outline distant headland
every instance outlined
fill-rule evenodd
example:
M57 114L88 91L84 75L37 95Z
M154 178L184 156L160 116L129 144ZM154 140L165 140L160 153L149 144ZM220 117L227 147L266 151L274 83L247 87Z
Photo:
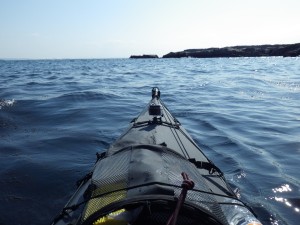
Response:
M145 58L159 58L158 55L151 55L147 54L149 55L145 54L143 55L131 55L130 58L136 58L134 59Z
M300 42L295 44L288 44L266 45L257 45L241 46L237 46L218 48L196 49L188 49L183 51L175 52L171 52L167 54L162 56L162 58L180 58L184 57L201 58L209 58L232 57L265 57L276 56L291 57L295 57L300 56ZM158 58L157 55L143 55L141 56L132 56L129 58ZM147 57L149 56L156 56L154 57Z

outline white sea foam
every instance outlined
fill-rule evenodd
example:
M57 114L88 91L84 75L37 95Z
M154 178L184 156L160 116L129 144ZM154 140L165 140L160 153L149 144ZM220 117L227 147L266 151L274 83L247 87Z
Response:
M2 109L2 107L9 107L14 106L12 105L16 102L13 98L12 100L0 100L0 109Z

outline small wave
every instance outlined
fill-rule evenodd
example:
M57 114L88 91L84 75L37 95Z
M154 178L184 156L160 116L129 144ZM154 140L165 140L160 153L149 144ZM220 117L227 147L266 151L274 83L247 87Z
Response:
M114 94L110 93L101 93L90 91L86 91L84 92L74 92L62 95L63 96L57 97L60 99L75 101L92 100L99 100L111 98L110 97Z
M58 78L58 77L54 75L47 78L49 80L54 80Z
M31 81L33 82L29 82L25 85L31 86L36 85L40 85L38 84L40 83L36 82Z
M10 107L14 105L16 101L13 99L11 100L0 100L0 109L2 109L2 107Z

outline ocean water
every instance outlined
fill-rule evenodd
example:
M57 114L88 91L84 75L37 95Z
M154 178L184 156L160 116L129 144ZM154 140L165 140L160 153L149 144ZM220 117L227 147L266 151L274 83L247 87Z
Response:
M104 151L124 130L132 119L143 109L150 99L151 87L159 86L163 101L188 131L210 159L224 172L231 186L239 191L241 198L252 207L263 224L282 225L299 225L300 214L300 58L292 58L271 57L269 58L169 59L146 59L44 60L0 61L0 225L37 225L48 224L60 211L75 190L75 182L91 169L96 159L95 153Z

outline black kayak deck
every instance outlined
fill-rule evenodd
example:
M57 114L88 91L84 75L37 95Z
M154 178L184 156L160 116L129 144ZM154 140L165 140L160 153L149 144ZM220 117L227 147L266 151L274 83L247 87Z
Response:
M194 163L205 180L211 192L222 195L234 195L231 189L225 181L220 170L207 158L198 146L176 118L171 114L160 98L153 98L137 118L134 119L125 133L120 136L110 147L106 152L106 156L110 156L125 148L132 146L146 145L163 146L175 152L184 158ZM151 110L152 106L154 109L154 114Z
M98 155L96 163L91 172L78 182L78 188L61 213L54 220L52 224L63 225L79 225L102 224L101 220L107 218L110 212L115 212L122 208L128 214L142 207L139 218L135 224L165 224L177 200L182 194L184 173L194 183L193 188L188 191L180 217L182 221L178 224L188 224L184 221L192 220L191 224L197 224L201 221L205 224L219 224L226 225L234 223L239 224L247 219L257 221L243 202L239 200L225 179L220 169L209 160L176 118L169 111L160 98L160 91L153 87L151 100L137 118L133 119L128 128L106 151ZM153 210L157 211L160 223L154 220L156 214ZM99 223L93 223L100 218Z

